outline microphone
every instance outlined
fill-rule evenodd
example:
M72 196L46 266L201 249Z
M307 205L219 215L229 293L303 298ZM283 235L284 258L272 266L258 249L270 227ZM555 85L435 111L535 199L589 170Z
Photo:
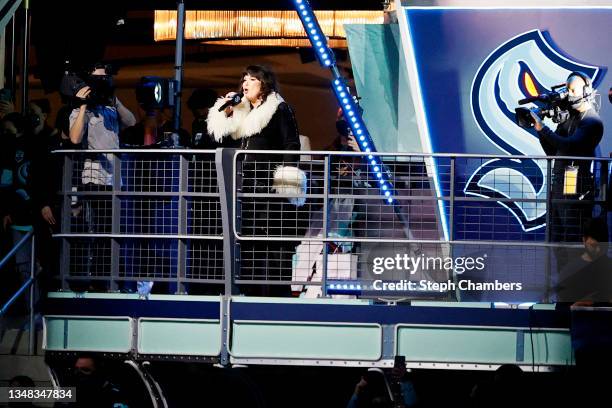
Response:
M224 110L228 107L230 106L234 106L240 103L242 99L243 95L243 93L237 93L232 96L231 99L224 103L218 110L220 112Z
M534 96L525 98L518 101L518 104L521 105L528 103L533 102L540 100L541 100L541 96L537 95L539 96Z

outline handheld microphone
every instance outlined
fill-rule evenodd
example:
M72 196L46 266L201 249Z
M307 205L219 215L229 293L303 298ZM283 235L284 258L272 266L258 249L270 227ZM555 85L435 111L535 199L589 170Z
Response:
M241 101L243 96L243 93L237 93L232 96L231 99L224 103L218 110L220 112L224 110L228 107L230 106L234 106L238 105Z

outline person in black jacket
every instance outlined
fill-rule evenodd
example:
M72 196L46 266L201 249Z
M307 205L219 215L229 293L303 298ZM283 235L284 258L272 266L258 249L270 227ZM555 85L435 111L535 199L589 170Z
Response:
M534 127L538 133L542 147L548 156L567 156L594 157L596 148L603 136L603 124L592 103L593 91L589 77L579 72L574 72L567 78L568 100L570 107L570 116L568 120L560 124L554 132L542 123L541 119L533 113ZM595 194L594 178L591 172L591 160L555 160L551 181L552 201L552 214L551 237L553 242L565 242L580 243L582 239L581 225L592 217L593 201ZM556 249L557 264L560 269L567 263L569 254L565 248ZM555 200L574 200L574 202L560 202ZM576 183L573 176L577 171Z
M246 67L242 75L239 90L243 95L241 102L235 106L218 111L236 93L232 92L219 99L209 111L207 121L208 133L221 144L226 137L239 142L242 150L271 150L294 151L301 150L297 125L293 111L279 94L275 75L269 68L257 65ZM299 236L306 230L308 220L299 208L304 205L307 180L305 173L297 167L299 155L292 151L282 154L246 154L240 157L236 171L242 176L238 178L238 190L247 194L257 193L262 194L276 193L293 196L289 198L263 197L243 198L238 204L241 208L240 235L262 237ZM291 277L291 257L295 250L296 242L261 241L246 249L247 242L242 243L241 260L242 275L251 269L252 273L249 279L286 280ZM263 294L288 295L288 288L264 290Z

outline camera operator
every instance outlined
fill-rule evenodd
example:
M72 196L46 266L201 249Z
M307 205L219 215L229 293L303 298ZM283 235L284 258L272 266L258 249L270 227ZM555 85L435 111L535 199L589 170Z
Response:
M548 156L569 156L594 157L596 148L603 136L603 124L592 103L594 94L590 78L581 72L572 72L567 79L567 106L569 110L569 118L558 125L554 132L542 123L541 118L532 111L531 115L543 149ZM552 173L551 190L553 200L570 200L574 202L552 201L552 222L551 229L553 242L581 242L581 225L592 216L593 200L595 193L594 179L590 170L591 160L555 160ZM557 248L556 255L558 268L564 266L569 259L566 248Z
M134 116L119 100L114 94L114 90L112 82L112 76L107 74L105 65L97 63L91 73L89 85L79 89L75 96L80 103L79 108L73 110L70 116L70 140L75 144L84 143L84 136L87 135L85 149L92 150L119 149L119 124L124 128L137 124ZM110 185L110 175L99 162L97 166L91 164L85 167L83 178L83 184L92 183L102 185ZM91 98L93 89L98 97ZM89 166L89 175L85 174Z
M119 100L114 94L112 78L106 65L97 63L84 83L75 78L72 99L76 107L70 115L69 137L72 143L79 144L86 150L99 150L120 149L119 132L121 128L132 126L136 123L135 117ZM81 190L99 192L112 190L113 178L112 155L108 154L85 155L81 179ZM84 225L87 233L110 233L112 222L111 198L107 195L83 200L85 218ZM98 246L97 255L89 254L87 258L87 275L102 275L110 272L106 270L110 257L110 248L99 242L92 242L88 251L95 251Z

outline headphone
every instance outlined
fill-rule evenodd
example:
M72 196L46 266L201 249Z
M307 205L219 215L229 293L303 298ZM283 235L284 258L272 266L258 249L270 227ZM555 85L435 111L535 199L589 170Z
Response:
M583 94L582 99L586 101L590 101L592 96L593 96L593 91L591 79L589 76L582 72L578 71L572 71L567 78L566 83L567 81L568 83L570 78L576 76L582 79L585 83L584 87L583 88Z

